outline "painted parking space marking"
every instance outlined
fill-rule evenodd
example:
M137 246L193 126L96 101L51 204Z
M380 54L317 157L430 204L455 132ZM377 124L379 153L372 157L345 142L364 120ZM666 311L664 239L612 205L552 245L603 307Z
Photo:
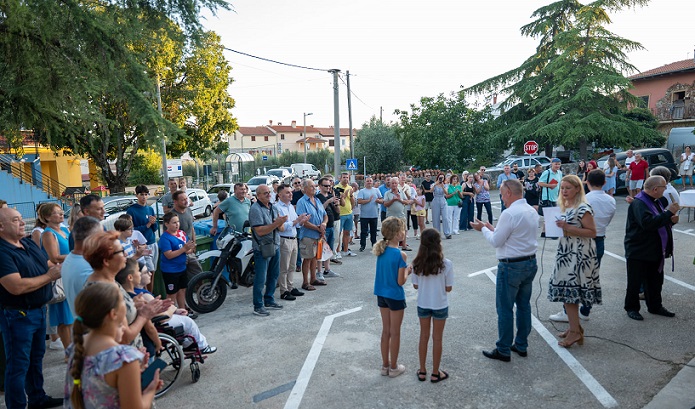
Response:
M617 407L618 403L610 394L579 362L569 351L568 349L560 347L557 343L555 336L532 314L532 326L546 342L551 348L565 363L568 367L596 398L604 407L609 408ZM496 284L496 276L491 272L498 267L492 267L471 274L469 277L484 274L488 276L492 282Z
M362 307L357 307L352 309L343 311L329 316L325 317L306 359L304 364L297 378L296 382L284 407L286 409L295 409L299 408L301 402L319 357L324 344L333 322L336 318L362 310Z
M672 231L688 235L693 236L695 237L695 233L693 233L693 231L694 229L681 230L679 229L672 229Z
M692 285L684 282L668 275L664 274L665 279L690 290L695 291L695 286ZM608 251L604 251L604 254L625 262L627 262L625 258L614 253Z

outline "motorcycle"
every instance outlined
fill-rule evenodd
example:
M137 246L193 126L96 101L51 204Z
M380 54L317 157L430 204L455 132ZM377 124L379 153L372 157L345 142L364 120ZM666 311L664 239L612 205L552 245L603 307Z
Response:
M235 231L233 226L228 226L223 229L216 241L218 250L211 250L199 255L198 259L201 263L214 256L211 267L211 271L206 271L197 275L190 280L186 292L186 302L191 309L199 313L207 313L217 310L223 303L227 294L227 286L236 289L238 284L246 287L252 287L255 275L252 241L249 233ZM248 227L248 221L244 224L244 228ZM225 274L225 267L229 274Z

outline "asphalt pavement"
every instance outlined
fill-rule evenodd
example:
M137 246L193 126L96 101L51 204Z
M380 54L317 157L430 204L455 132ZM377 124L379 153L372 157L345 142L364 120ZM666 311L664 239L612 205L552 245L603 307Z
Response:
M489 360L480 352L494 348L497 335L495 304L495 252L477 231L468 231L443 242L445 255L455 264L455 279L443 341L442 367L451 377L438 384L417 381L419 325L416 313L416 293L409 281L405 286L408 306L402 328L399 362L407 367L406 373L394 379L380 375L381 359L379 349L381 321L373 290L375 256L366 251L331 267L342 276L328 279L329 284L292 301L276 300L285 307L265 318L252 315L251 288L230 289L222 308L196 320L209 342L220 349L201 366L201 380L194 384L186 367L174 387L156 403L158 407L170 409L196 407L219 408L535 408L581 407L586 408L688 408L695 407L695 344L692 339L695 317L694 221L687 222L685 210L674 230L675 271L668 271L663 291L664 306L677 314L674 319L648 314L643 303L644 322L629 319L622 307L626 282L623 243L627 205L622 196L617 196L618 211L608 230L601 274L604 304L593 307L590 320L582 322L586 338L584 345L565 349L557 346L557 333L567 328L567 324L549 322L548 316L561 310L562 305L547 301L547 289L558 241L539 238L539 270L534 283L532 306L534 318L527 359L513 353L511 363ZM60 351L47 351L45 362L46 391L55 397L62 393L65 371ZM407 242L415 250L407 255L412 261L420 244L411 235ZM295 286L301 288L301 273L294 273ZM427 364L431 372L431 344ZM350 246L356 252L360 245Z

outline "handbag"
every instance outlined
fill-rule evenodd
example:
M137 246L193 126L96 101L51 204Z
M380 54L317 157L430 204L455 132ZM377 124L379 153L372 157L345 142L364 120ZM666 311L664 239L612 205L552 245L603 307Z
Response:
M320 238L318 245L320 249L321 247L321 251L320 254L317 250L317 259L320 261L326 261L332 258L333 254L333 252L325 239L326 238Z
M55 304L60 302L65 301L66 297L65 292L63 286L62 277L51 283L52 295L52 299L46 304Z
M278 230L273 230L273 236L270 241L262 242L259 237L251 227L252 234L253 234L261 252L263 258L272 258L276 253L275 238ZM271 224L274 218L273 207L271 204L270 208L270 212Z

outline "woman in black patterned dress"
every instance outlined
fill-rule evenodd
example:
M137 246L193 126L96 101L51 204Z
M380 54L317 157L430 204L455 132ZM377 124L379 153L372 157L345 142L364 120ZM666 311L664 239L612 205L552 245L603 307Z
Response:
M588 305L601 304L601 290L599 278L599 271L595 243L593 239L596 235L596 230L591 206L586 202L582 182L576 175L568 175L562 178L560 189L559 207L564 212L562 218L556 221L556 225L563 229L563 236L559 241L553 273L550 280L548 297L551 301L564 303L570 326L568 330L560 334L560 338L565 338L558 343L562 347L568 348L575 343L582 345L584 338L583 330L579 321L579 304Z

